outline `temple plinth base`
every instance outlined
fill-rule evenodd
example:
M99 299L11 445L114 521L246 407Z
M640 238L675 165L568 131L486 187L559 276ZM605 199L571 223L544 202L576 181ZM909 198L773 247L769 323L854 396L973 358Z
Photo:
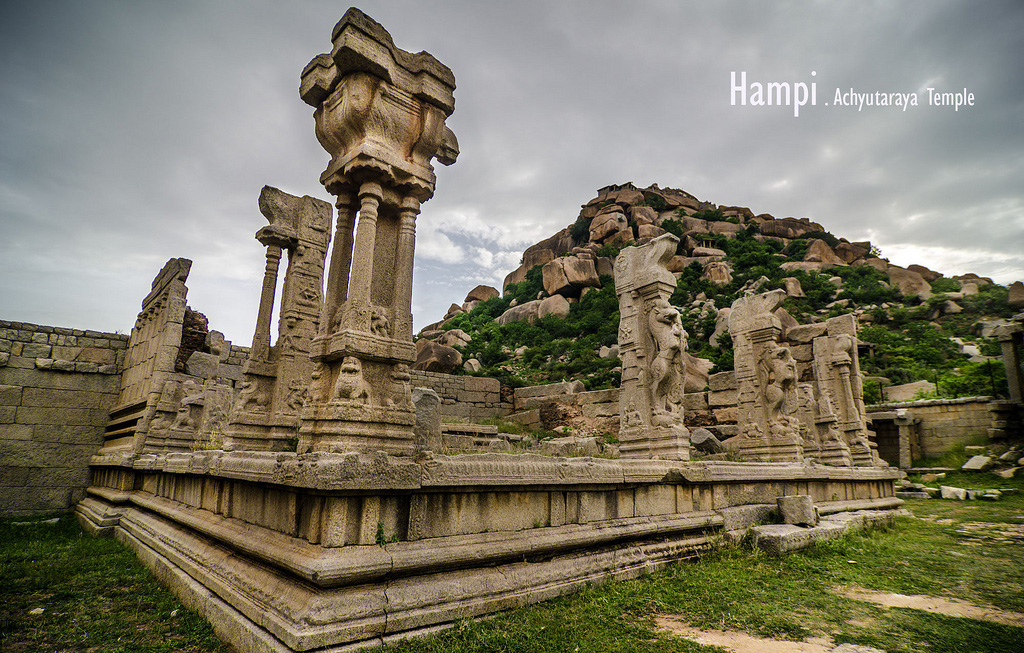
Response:
M619 450L621 458L636 459L652 459L685 461L690 459L689 429L681 426L669 426L665 427L654 427L633 433L620 434Z

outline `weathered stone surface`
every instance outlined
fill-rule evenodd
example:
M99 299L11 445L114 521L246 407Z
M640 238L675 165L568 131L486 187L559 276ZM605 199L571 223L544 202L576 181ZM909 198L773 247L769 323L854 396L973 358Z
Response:
M949 486L940 486L940 495L942 499L965 500L967 499L967 493L966 489Z
M807 495L789 495L777 497L777 506L783 523L805 526L815 526L819 520L818 515L811 496Z
M538 311L542 300L533 300L510 308L495 320L500 324L503 325L513 321L526 321L532 324L538 319Z
M930 283L942 277L942 274L934 271L924 266L914 264L907 266L907 270L917 273L929 283Z
M690 436L690 440L691 446L703 453L707 454L724 453L726 450L724 446L712 432L704 428L698 428L691 431Z
M785 309L780 307L774 311L775 316L778 318L782 329L780 336L783 339L787 339L789 330L800 326L796 319L791 316Z
M720 339L723 335L728 333L728 318L731 308L719 309L716 319L715 328L708 341L711 346L718 348Z
M894 286L903 297L917 296L922 299L926 299L932 295L929 283L918 273L893 265L889 265L885 271L889 278L890 283Z
M666 265L675 253L679 240L668 233L640 247L628 247L621 251L615 263L615 286L618 297L620 319L618 337L619 356L623 363L620 397L620 452L624 458L654 458L685 460L689 458L689 434L683 423L683 399L686 377L686 332L682 327L679 311L667 301L676 286L675 278Z
M1024 307L1024 284L1020 281L1016 281L1009 286L1008 303L1015 308L1020 308Z
M461 329L452 329L442 333L436 340L439 344L449 347L462 347L468 345L472 339L470 335Z
M570 437L551 438L540 442L540 449L542 453L559 456L595 456L601 453L601 446L599 440L595 437Z
M542 318L548 315L553 315L557 317L563 318L568 316L571 307L567 299L561 295L554 295L539 301L536 312L537 318Z
M198 377L202 379L216 379L218 375L220 362L218 356L197 351L191 354L185 364L185 372L190 375Z
M569 284L575 288L580 289L586 287L600 287L600 283L596 269L594 260L573 256L561 259L565 277Z
M883 398L888 401L906 401L912 399L919 393L930 393L935 391L935 384L925 380L921 380L910 383L890 386L882 388Z
M991 468L993 464L991 457L983 455L977 455L971 457L960 469L964 471L985 471Z
M646 224L654 224L658 218L658 214L653 208L646 206L630 206L629 211L630 219L639 225Z
M463 369L468 372L478 372L482 369L482 365L479 360L475 358L467 359L463 364Z
M525 265L522 265L508 274L504 279L502 284L503 294L507 291L508 286L511 284L518 284L525 280L528 269Z
M709 247L695 247L692 251L692 257L720 257L724 258L726 256L726 252L720 249Z
M791 277L787 277L783 279L784 286L787 296L797 298L805 297L805 295L798 279Z
M732 280L731 268L727 262L712 262L706 266L702 275L702 279L718 285L729 284Z
M840 242L835 248L835 254L848 264L852 264L857 261L864 258L868 254L870 250L869 246L864 246L847 242Z
M810 262L806 261L802 262L794 261L790 261L781 264L780 267L784 270L788 272L799 270L807 272L812 271L819 271L824 269L830 265L822 262Z
M416 410L416 420L414 431L416 440L415 448L418 452L426 450L440 452L442 444L441 413L440 414L441 399L435 391L429 388L417 387L412 389L412 400Z
M544 264L542 271L542 276L544 291L549 295L553 295L565 293L571 293L572 287L566 275L563 265L563 259L557 258Z
M812 222L806 219L786 218L781 218L762 221L758 226L760 233L767 236L774 236L791 239L801 237L803 234L818 231L826 231L822 225Z
M806 254L804 260L808 262L821 262L831 266L841 266L846 265L846 261L835 254L828 244L819 239L812 239L808 244L808 249Z
M668 232L664 229L652 224L639 224L637 228L637 234L640 239L652 239Z
M485 301L499 296L498 290L490 286L484 285L479 285L468 293L465 299L465 302L476 301Z
M411 369L433 372L449 373L462 365L462 355L456 350L433 341L421 340L417 342L417 355Z
M625 215L619 211L615 211L602 214L595 217L591 223L589 231L589 241L595 243L604 243L623 230L629 230L628 222Z
M737 420L741 436L741 450L749 459L763 461L802 461L803 453L797 410L797 376L796 363L788 347L779 344L779 337L782 330L780 322L774 311L779 308L786 296L782 289L756 295L746 295L734 301L729 318L729 328L734 347L735 374L739 389Z
M597 257L595 260L595 264L596 270L599 276L613 276L614 272L613 263L610 257Z

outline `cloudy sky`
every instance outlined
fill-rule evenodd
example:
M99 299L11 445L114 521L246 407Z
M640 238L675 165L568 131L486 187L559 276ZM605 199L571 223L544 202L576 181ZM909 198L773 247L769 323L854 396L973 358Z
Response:
M359 7L387 28L403 50L428 50L455 72L457 109L447 123L458 136L462 155L450 169L439 165L437 191L419 218L413 304L417 328L435 320L477 283L496 284L517 265L524 248L569 224L600 186L628 181L681 188L708 202L749 207L756 213L812 218L840 237L873 241L894 264L922 264L950 275L974 271L1005 284L1024 277L1024 4L1018 2L597 2L593 1L441 2L364 2ZM66 1L0 2L0 319L128 333L156 271L171 257L190 257L189 304L238 345L251 342L263 269L263 249L252 236L265 223L256 203L263 184L330 200L317 178L329 159L314 137L311 109L296 96L301 69L313 56L330 49L330 31L349 5L328 2ZM751 106L753 82L815 83L815 106ZM835 106L836 92L916 94L917 106ZM928 90L973 93L973 107L930 105ZM731 72L747 74L748 105L731 88Z

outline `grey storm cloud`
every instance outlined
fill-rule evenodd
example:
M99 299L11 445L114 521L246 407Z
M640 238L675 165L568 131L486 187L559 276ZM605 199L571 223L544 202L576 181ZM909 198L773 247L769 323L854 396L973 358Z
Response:
M1024 278L1024 134L1024 85L1017 71L1024 51L1024 9L1019 2L582 2L380 2L358 5L388 29L402 49L429 51L455 72L457 109L449 121L463 151L454 167L438 167L438 190L419 218L413 309L418 327L435 320L477 283L500 284L525 247L569 224L601 186L628 181L682 188L711 203L748 206L757 213L812 218L842 238L871 240L896 264L920 263L948 274L975 272L1005 283ZM346 7L326 2L37 2L0 4L0 319L127 332L156 272L171 256L192 258L189 302L230 339L245 345L252 336L264 255L253 235L263 222L255 202L264 183L329 200L317 179L328 158L313 135L311 112L297 97L298 73L313 56L328 49L331 29ZM748 82L815 83L817 102L794 117L792 107L732 106L729 74L746 71ZM917 93L919 105L906 108L833 106L835 91ZM958 110L927 105L928 89L974 92L975 105Z

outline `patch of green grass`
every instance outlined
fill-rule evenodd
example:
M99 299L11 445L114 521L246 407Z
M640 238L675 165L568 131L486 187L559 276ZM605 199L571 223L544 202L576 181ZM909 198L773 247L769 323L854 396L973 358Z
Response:
M1024 547L963 535L962 523L941 524L926 520L902 517L894 528L852 534L779 559L740 548L726 548L712 555L639 579L588 588L577 594L504 613L482 621L469 621L432 637L387 646L378 650L411 652L458 651L591 651L712 651L720 649L699 646L656 628L653 616L668 613L696 627L743 631L760 637L799 640L815 635L831 637L835 641L874 646L893 653L966 651L995 653L1013 650L1024 638L1024 629L963 618L947 617L909 609L886 609L845 596L838 589L855 586L878 591L956 598L1013 611L1024 611L1024 596L1018 574L1024 563ZM1020 513L1024 499L1013 497L998 505L1006 519ZM941 507L952 502L912 501L913 510ZM974 517L964 504L954 504L966 520Z
M900 608L887 609L844 595L843 588L856 587L883 592L949 597L1024 613L1024 593L1019 572L1024 566L1024 545L1005 536L1024 523L1024 495L1012 495L997 503L911 500L906 503L917 517L899 519L895 527L851 534L780 558L739 547L725 546L713 553L637 579L586 587L574 594L477 620L466 620L430 637L396 642L376 650L410 653L488 651L529 652L586 651L720 653L721 649L688 641L656 626L657 615L668 615L700 628L742 631L756 636L795 640L824 635L836 642L869 645L894 653L959 651L989 653L1012 651L1024 638L1021 628ZM127 548L111 540L95 540L83 534L73 520L64 516L56 526L15 527L0 522L0 629L2 650L225 651L205 623L156 585ZM36 618L27 614L35 606L47 611Z
M85 534L73 517L64 514L56 524L16 526L12 523L28 519L8 519L0 521L0 651L153 651L229 651L228 647L217 639L208 623L197 614L182 607L175 597L157 583L128 547L112 539L95 539ZM31 615L31 610L43 608L43 614Z

